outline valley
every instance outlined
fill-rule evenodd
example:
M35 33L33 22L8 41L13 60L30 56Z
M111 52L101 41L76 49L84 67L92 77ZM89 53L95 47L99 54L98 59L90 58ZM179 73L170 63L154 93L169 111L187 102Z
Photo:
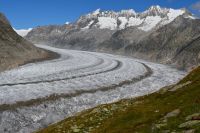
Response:
M200 82L200 21L199 17L200 7L200 1L196 3L189 1L173 1L175 0L144 2L141 0L133 4L131 0L126 2L110 0L111 1L86 1L76 0L80 2L39 0L29 1L7 1L2 0L0 8L0 133L30 133L34 132L43 133L160 133L196 133L200 132L200 100L199 94Z
M60 49L44 45L35 45L38 47L60 54L60 58L46 61L27 64L11 70L0 73L0 108L1 112L0 117L1 122L0 125L1 132L7 131L10 132L32 132L70 116L81 111L101 104L114 102L125 98L136 97L152 93L158 90L163 86L175 83L185 75L185 72L180 71L172 67L123 56L92 52Z

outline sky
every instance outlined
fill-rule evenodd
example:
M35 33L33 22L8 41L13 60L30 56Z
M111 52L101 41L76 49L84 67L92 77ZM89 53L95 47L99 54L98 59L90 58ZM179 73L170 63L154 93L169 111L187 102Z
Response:
M159 5L162 7L172 8L177 9L182 8L186 8L198 16L200 16L200 0L0 0L0 12L4 13L9 20L13 27L17 29L23 29L32 28L38 26L53 24L63 24L67 22L73 22L77 20L80 16L86 14L99 8L102 10L111 10L118 11L124 9L133 9L138 12L141 12L147 9L153 5Z

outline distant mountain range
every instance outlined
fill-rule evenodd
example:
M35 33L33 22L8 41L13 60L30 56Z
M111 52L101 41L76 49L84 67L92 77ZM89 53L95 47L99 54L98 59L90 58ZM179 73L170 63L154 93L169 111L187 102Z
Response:
M1 13L0 14L0 72L26 63L26 62L30 62L36 60L38 60L49 57L50 56L48 52L42 50L37 48L34 46L29 42L20 36L14 31L6 17Z
M62 25L57 25L41 26L33 29L27 34L26 38L35 43L43 43L57 47L72 49L95 51L106 52L131 56L144 59L162 63L165 64L172 64L181 69L189 69L199 64L200 60L200 20L198 19L185 9L180 9L162 8L159 6L152 6L146 11L139 13L135 12L133 9L127 10L123 10L118 12L112 11L102 11L99 9L91 13L81 16L76 22Z

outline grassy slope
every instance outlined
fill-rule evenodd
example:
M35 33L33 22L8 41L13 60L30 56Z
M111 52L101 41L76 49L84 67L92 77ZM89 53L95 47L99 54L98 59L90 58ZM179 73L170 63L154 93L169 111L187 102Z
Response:
M200 124L197 124L191 127L187 128L179 128L178 126L186 121L186 117L195 113L200 113L200 67L193 71L185 78L176 85L170 87L166 87L162 89L158 92L150 95L141 97L134 99L123 100L116 103L103 105L97 107L93 109L90 109L80 113L73 117L68 118L56 124L52 125L45 129L38 132L42 133L77 132L83 132L106 133L127 133L138 132L145 133L156 132L154 133L170 130L170 132L175 131L177 132L191 129L195 129L196 132L200 132ZM181 112L173 117L165 118L166 115L177 109ZM180 88L175 91L170 91L168 90L175 88Z

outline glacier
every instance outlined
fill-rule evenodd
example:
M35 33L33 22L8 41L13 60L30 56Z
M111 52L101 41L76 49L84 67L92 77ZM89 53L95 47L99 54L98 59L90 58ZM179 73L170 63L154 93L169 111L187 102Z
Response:
M0 73L0 132L23 133L33 132L50 124L60 121L81 111L102 104L114 102L123 99L136 97L152 93L159 90L162 87L178 82L186 73L178 70L170 66L163 65L146 61L118 55L113 55L105 53L101 53L81 51L61 49L43 45L35 45L38 47L59 53L61 55L59 59L50 60L41 62L27 64L11 70Z

